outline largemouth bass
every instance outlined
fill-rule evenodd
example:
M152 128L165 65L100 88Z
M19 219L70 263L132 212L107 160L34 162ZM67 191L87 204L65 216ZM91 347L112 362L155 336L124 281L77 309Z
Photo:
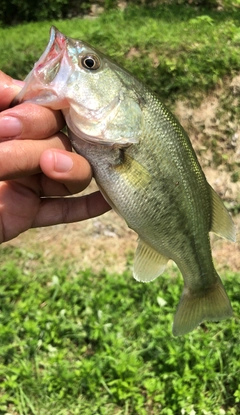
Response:
M184 288L173 323L173 335L180 335L188 333L205 320L218 321L232 316L231 304L213 264L209 236L209 230L234 242L235 231L233 222L221 200L207 182L188 137L179 123L158 98L130 74L87 43L67 37L52 26L48 46L26 79L26 83L15 102L30 101L50 108L62 110L68 127L70 140L76 152L87 158L92 167L96 181L102 193L108 202L115 210L138 235L139 239L134 261L133 274L136 280L145 282L153 280L163 272L169 259L173 260L179 268L184 278Z

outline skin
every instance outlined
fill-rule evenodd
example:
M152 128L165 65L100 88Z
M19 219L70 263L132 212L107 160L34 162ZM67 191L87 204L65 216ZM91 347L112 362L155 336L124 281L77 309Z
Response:
M71 152L71 146L67 136L59 131L64 127L65 123L60 111L54 111L27 102L13 108L9 108L13 99L22 87L22 82L14 80L0 71L0 218L0 243L8 241L30 228L46 226L85 220L102 214L110 209L107 203L99 192L86 196L69 198L62 197L80 192L90 184L92 176L92 170L87 160L81 156ZM20 121L20 125L15 126L12 130L9 117L13 117ZM60 196L56 198L51 199L51 196Z

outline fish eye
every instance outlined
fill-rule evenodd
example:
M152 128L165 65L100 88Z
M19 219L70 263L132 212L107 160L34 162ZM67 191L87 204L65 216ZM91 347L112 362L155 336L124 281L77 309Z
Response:
M99 58L95 55L91 54L90 56L90 54L81 58L81 65L86 69L93 70L97 70L100 66L100 62Z

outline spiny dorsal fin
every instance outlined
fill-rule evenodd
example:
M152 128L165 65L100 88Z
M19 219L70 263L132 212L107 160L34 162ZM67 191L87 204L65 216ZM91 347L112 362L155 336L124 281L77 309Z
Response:
M214 190L210 186L212 201L212 219L211 228L210 230L218 235L234 242L236 241L236 233L234 224L230 215L223 203L221 199Z
M135 254L134 263L133 275L136 280L143 282L147 282L151 281L155 279L163 272L166 267L168 260L169 259L160 254L139 238L138 246Z

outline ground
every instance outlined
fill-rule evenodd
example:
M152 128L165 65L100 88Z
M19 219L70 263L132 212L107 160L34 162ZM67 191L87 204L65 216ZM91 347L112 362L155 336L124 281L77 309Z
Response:
M206 176L209 182L222 198L229 209L233 214L233 219L236 225L237 234L240 230L240 217L239 213L240 201L240 129L239 118L240 112L239 108L240 98L240 75L221 84L207 96L203 98L197 107L192 107L188 101L177 101L173 110L188 133ZM126 266L128 259L132 257L137 245L137 235L126 226L124 222L115 212L111 211L100 217L84 222L30 230L4 245L15 246L42 254L45 259L58 258L74 260L77 268L81 269L91 267L97 272L104 268L111 272L122 272ZM238 242L232 243L211 235L213 255L217 269L229 268L235 271L240 270L240 236L236 235ZM87 192L95 190L96 184L92 182Z

